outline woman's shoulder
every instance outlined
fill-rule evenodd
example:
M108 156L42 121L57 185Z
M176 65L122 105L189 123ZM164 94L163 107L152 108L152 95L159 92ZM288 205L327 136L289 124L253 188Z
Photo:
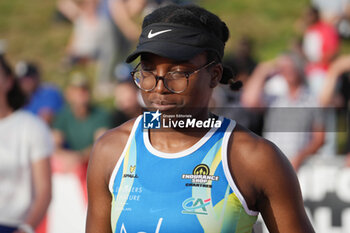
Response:
M270 160L281 159L278 157L284 157L283 155L276 145L264 138L255 134L249 130L239 124L238 123L234 130L233 136L231 137L230 144L230 156L233 156L236 161L239 160L242 164L250 167L250 169L254 169L257 164L261 167L264 163L268 163L273 162Z
M231 163L230 166L231 170L241 179L240 183L246 183L256 191L259 193L263 190L272 179L277 183L284 180L294 179L295 173L290 163L286 157L275 144L253 133L242 126L237 125L231 138L229 148L229 155Z
M89 164L90 170L98 171L103 173L107 183L109 180L114 168L123 152L124 149L127 144L128 140L132 133L135 124L137 124L138 118L136 118L128 121L118 127L112 129L108 131L97 140L94 145L92 151L90 158Z
M109 130L103 135L101 136L95 144L95 146L106 149L114 149L118 148L123 147L125 146L128 140L128 139L131 135L134 128L137 127L138 119L140 118L134 118L119 126Z

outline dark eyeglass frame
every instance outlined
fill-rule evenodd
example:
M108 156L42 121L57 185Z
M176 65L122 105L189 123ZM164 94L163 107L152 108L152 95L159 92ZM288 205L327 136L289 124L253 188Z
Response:
M134 82L138 88L144 91L149 92L155 89L158 84L158 81L161 80L163 81L163 85L164 85L166 89L173 93L178 94L183 92L187 89L189 81L189 77L193 74L198 72L203 69L210 67L212 65L216 64L216 61L214 60L210 62L191 72L174 71L170 71L168 72L163 76L159 76L154 74L153 72L147 71L142 70L142 68L138 70L138 69L141 64L140 62L136 67L135 67L133 71L130 72L130 73L133 78ZM180 91L176 91L172 90L167 86L167 82L165 81L165 77L170 74L171 75L175 73L179 73L183 74L186 78L186 88L183 89L185 90ZM150 89L143 89L137 82L135 77L135 73L140 71L149 72L147 73L152 74L156 81L155 85Z

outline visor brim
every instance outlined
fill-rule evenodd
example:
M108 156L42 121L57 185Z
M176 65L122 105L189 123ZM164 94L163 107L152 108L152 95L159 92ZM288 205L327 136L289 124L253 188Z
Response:
M127 57L126 62L130 63L143 53L150 53L155 54L159 56L171 59L178 61L187 61L206 50L205 48L200 48L192 46L174 43L167 41L150 41L150 42L139 45L136 50Z

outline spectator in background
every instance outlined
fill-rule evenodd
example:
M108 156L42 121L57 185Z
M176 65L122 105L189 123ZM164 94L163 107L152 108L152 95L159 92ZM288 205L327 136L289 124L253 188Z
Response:
M76 3L75 0L57 0L55 14L53 19L57 22L68 22L73 23L74 19L77 17L79 10L79 8Z
M264 118L264 129L263 136L269 140L279 145L279 147L290 160L296 171L305 160L317 152L324 142L324 128L323 119L320 118L321 113L317 110L318 104L317 100L313 97L305 84L304 75L304 66L301 58L292 53L286 53L273 62L266 62L259 65L254 72L244 88L242 98L243 105L247 107L266 107L268 108ZM284 80L287 86L286 93L278 95L269 95L264 92L264 87L268 79L278 72Z
M242 90L232 91L231 88L226 85L221 85L214 89L212 97L214 99L216 107L219 107L217 113L218 115L222 115L228 118L235 119L237 122L259 135L262 135L263 120L263 116L262 112L254 111L250 109L244 108L241 103L241 98ZM231 68L237 79L243 83L243 87L246 82L249 78L255 67L257 63L254 57L253 52L253 40L247 37L241 37L236 46L235 51L232 55L223 60L225 65Z
M56 145L56 149L54 155L56 169L63 172L73 172L78 167L87 163L89 156L91 146L95 140L105 132L110 126L110 118L108 113L103 109L91 103L91 97L90 90L87 79L84 75L76 73L71 79L70 83L66 90L66 98L67 104L58 114L54 121L53 128L53 132Z
M321 19L324 21L337 27L338 29L339 34L349 39L350 35L350 25L349 21L350 17L350 1L348 0L312 0L312 5L316 7L320 12Z
M16 75L19 80L20 87L30 101L24 108L26 110L34 114L39 116L49 125L51 125L55 114L60 110L64 103L63 97L58 88L53 85L49 84L41 84L41 77L40 72L38 68L35 64L27 62L22 61L22 62L17 63L15 71L16 71Z
M107 26L107 30L104 31L103 43L101 43L99 58L99 62L97 74L96 96L103 98L105 97L109 97L112 92L111 87L113 87L112 72L115 65L123 62L136 42L141 32L141 18L158 7L173 3L183 4L188 1L178 0L100 0L99 9L99 15L103 20Z
M339 40L337 32L333 26L321 20L319 15L319 11L313 7L308 7L305 17L305 23L307 26L306 30L304 34L303 43L303 50L308 62L307 69L306 67L307 80L311 88L311 91L316 95L318 95L322 86L328 67L330 63L335 56L338 51L339 47Z
M54 190L51 216L53 222L57 224L58 232L83 232L84 224L82 220L86 214L85 209L85 204L87 199L86 186L86 171L91 147L94 141L110 127L109 116L103 109L91 103L91 98L90 89L86 77L81 74L77 73L72 76L69 84L65 91L65 95L67 104L58 114L55 119L53 125L53 133L56 147L53 156L53 186L57 188ZM59 205L70 203L70 209L75 210L75 214L69 213L61 208L56 208ZM65 182L59 181L65 177L70 177L70 179L65 179ZM75 198L80 198L77 202L71 201ZM70 189L64 193L60 190ZM64 197L68 192L70 196ZM72 182L76 185L72 188Z
M60 12L73 23L73 34L67 47L68 63L71 66L77 64L85 64L91 61L97 61L96 74L97 83L94 87L94 93L97 98L105 98L113 95L113 88L112 72L114 65L123 61L131 48L140 31L136 18L140 16L147 0L59 0L57 6Z
M350 56L348 55L343 55L336 59L331 65L328 71L326 80L323 86L323 88L320 97L320 101L321 105L325 107L332 106L342 106L347 105L346 100L348 100L349 96L345 96L346 97L342 102L341 104L337 103L335 103L335 94L337 85L340 80L338 79L342 77L342 73L343 74L350 71ZM343 94L348 94L349 95L349 93L345 93ZM347 85L349 84L344 84Z
M116 78L117 83L115 87L115 91L114 93L116 109L112 114L112 124L114 128L129 120L142 114L142 109L139 103L139 93L134 83L130 73L132 71L132 67L128 64L122 63L116 66L114 74Z
M139 17L147 14L159 7L170 4L184 4L191 1L179 0L109 0L109 7L111 15L117 27L125 38L131 42L136 42L141 32L141 21L137 22ZM129 50L125 52L130 52Z
M141 17L149 13L150 13L158 7L170 4L184 4L192 1L178 0L101 0L104 1L108 1L109 5L109 11L112 18L116 26L117 35L116 40L119 45L119 48L117 48L117 64L123 62L130 51L133 44L136 43L141 32Z
M86 187L86 170L90 152L90 148L93 142L110 127L110 123L109 114L102 108L92 103L91 98L90 87L88 83L87 77L80 73L76 73L70 77L68 86L65 90L66 104L60 112L56 115L53 125L53 131L56 147L53 156L53 184L54 188L52 206L50 207L49 220L53 225L52 232L83 232L85 224L84 220L86 213L86 202L87 198ZM73 212L67 213L67 209L58 207L63 205L68 205Z
M231 67L233 71L237 77L237 79L243 82L244 83L249 77L253 71L257 64L257 62L253 54L253 42L251 38L246 37L242 37L238 42L237 47L236 45L235 53L224 60L224 62L227 66Z
M348 110L346 115L347 119L347 131L346 146L345 151L347 155L347 166L350 166L350 128L349 130L350 122L350 117L349 113L350 105L350 98L349 94L350 86L350 55L343 55L335 60L331 65L327 74L327 77L322 90L320 97L320 102L323 107L342 107ZM340 90L337 90L337 85L338 87L340 83Z
M113 75L113 68L118 64L124 62L126 56L127 56L135 42L140 32L140 23L138 19L140 18L147 2L147 0L100 0L99 13L106 23L107 27L107 32L101 44L100 62L97 73L97 83L95 89L96 96L103 98L113 96L114 92L113 88L114 84Z
M84 64L90 61L96 61L99 55L100 45L103 41L105 30L104 25L99 16L97 12L99 0L73 0L68 3L77 5L75 6L76 13L70 13L72 18L73 26L73 30L72 35L66 49L66 52L68 57L68 61L70 65L80 64Z
M33 232L45 215L51 199L51 174L49 158L52 151L52 142L49 129L40 119L19 109L25 104L25 96L22 92L18 84L18 80L14 78L12 71L5 59L3 55L0 55L0 233L26 233Z
M108 2L109 4L112 17L117 27L126 39L127 38L130 42L136 42L141 32L141 25L135 21L135 18L139 17L144 9L146 5L147 1L145 0L113 0Z
M107 0L60 0L58 6L61 11L73 22L73 31L69 42L66 49L67 58L65 59L69 69L77 65L89 66L87 65L95 64L96 72L96 84L93 91L95 96L101 99L112 95L112 91L110 79L112 66L115 62L116 46L122 42L116 39L112 24L107 12L101 10L106 3Z
M303 50L308 62L306 70L307 82L313 95L318 99L327 73L329 65L336 55L339 48L339 40L338 35L334 26L323 21L320 17L318 9L309 6L305 19L307 29L305 32L303 40ZM337 136L335 132L336 130L336 113L328 110L325 121L327 130L325 145L322 147L321 154L325 155L332 156L336 153L336 144Z

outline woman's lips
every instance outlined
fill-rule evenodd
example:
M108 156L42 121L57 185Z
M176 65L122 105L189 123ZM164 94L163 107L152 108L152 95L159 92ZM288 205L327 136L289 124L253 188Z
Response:
M156 108L154 109L158 109L162 111L163 111L177 107L177 104L176 103L172 103L164 101L153 101L155 102L151 102L151 107Z

